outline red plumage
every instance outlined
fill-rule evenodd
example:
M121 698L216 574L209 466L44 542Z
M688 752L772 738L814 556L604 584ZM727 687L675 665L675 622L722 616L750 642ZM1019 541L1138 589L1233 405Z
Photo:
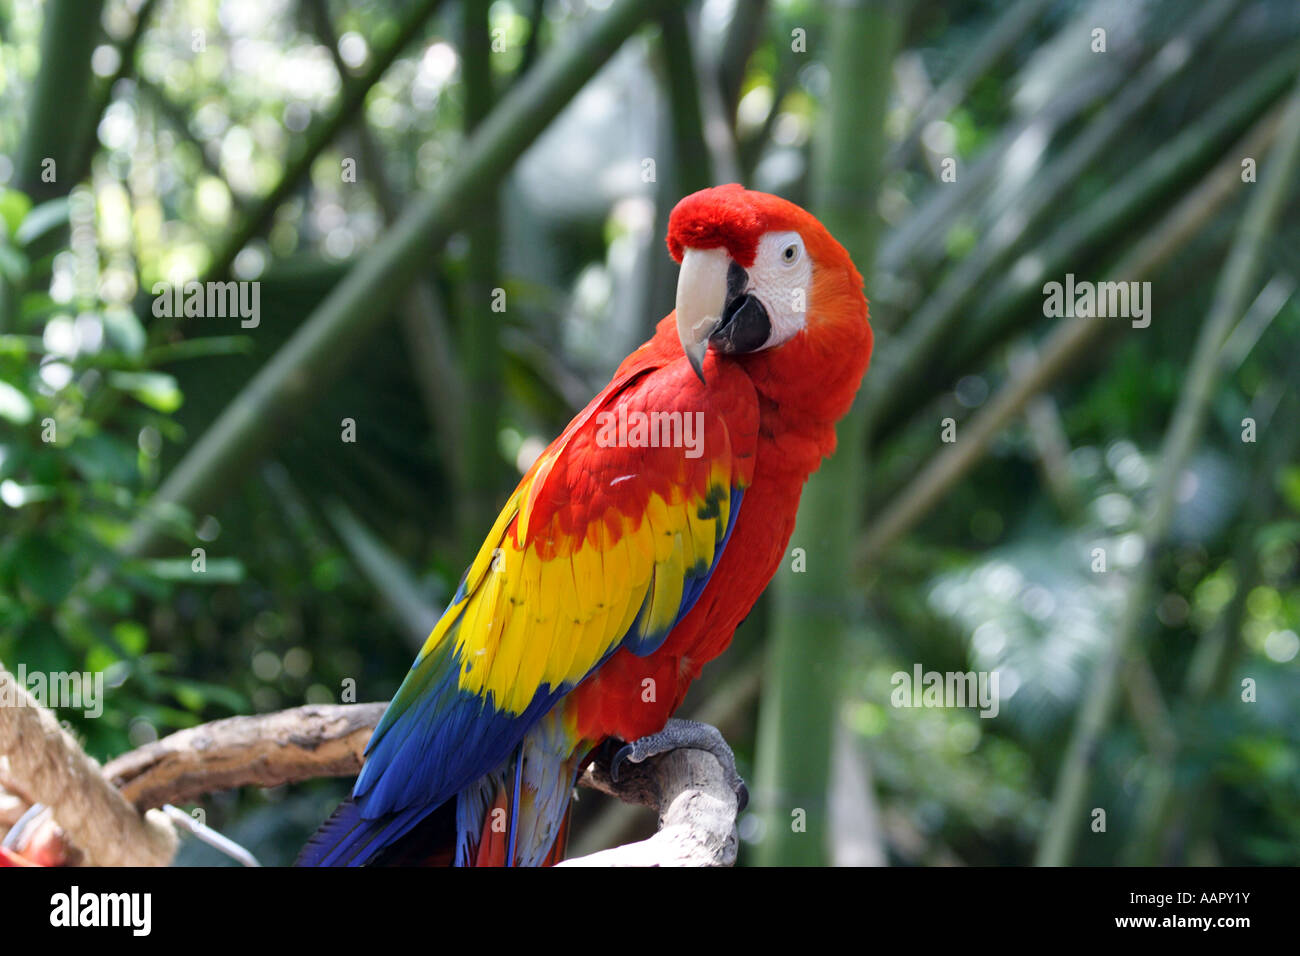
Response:
M736 262L747 268L753 264L759 238L767 229L762 209L748 199L749 194L737 183L692 193L678 203L670 217L667 239L668 248L675 261L681 262L684 248L725 248Z
M575 715L583 737L596 740L609 736L632 740L658 731L679 705L704 664L722 652L778 568L793 531L802 484L836 445L835 423L848 411L870 359L873 341L861 277L847 253L814 217L793 203L731 184L693 193L679 202L670 216L667 245L675 261L681 262L685 248L723 248L740 266L751 267L762 234L776 230L799 231L815 264L806 331L779 347L727 358L710 351L705 360L705 376L714 397L741 386L756 389L760 418L753 476L729 543L697 604L678 624L660 648L644 659L622 649L565 699L564 706ZM663 362L660 374L686 375L672 313L658 324L655 336L624 362L615 379L630 365ZM642 701L645 678L655 679L658 702ZM748 383L718 374L724 364L741 370Z
M375 733L354 794L304 851L304 861L321 865L421 858L474 864L553 861L562 852L569 788L586 752L609 737L630 741L661 731L705 663L721 653L784 559L805 480L835 448L835 423L848 411L871 355L872 337L862 280L846 252L814 217L790 202L733 185L693 193L670 216L667 247L684 268L678 303L687 302L685 327L674 312L660 322L653 337L624 360L608 385L545 451L522 481ZM704 452L696 457L679 447L610 445L600 434L602 414L700 415ZM703 350L706 339L731 322L752 322L739 348ZM698 326L706 331L692 341L704 356L698 377L683 348ZM504 832L494 824L501 809L511 823ZM487 568L493 553L504 556L503 569Z

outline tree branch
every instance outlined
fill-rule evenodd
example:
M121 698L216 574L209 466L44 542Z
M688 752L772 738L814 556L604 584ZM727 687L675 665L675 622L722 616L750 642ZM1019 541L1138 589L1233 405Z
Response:
M173 857L178 840L169 822L156 813L141 817L101 775L97 763L85 754L70 734L60 726L53 712L39 705L5 668L0 664L0 750L6 781L11 781L30 802L45 804L84 854L83 861L91 865L129 866L166 865Z
M116 758L104 767L103 776L139 811L192 800L208 792L250 785L269 787L327 776L353 776L361 770L364 747L386 706L385 702L348 705L310 705L270 714L233 717L184 730ZM595 757L581 775L578 784L660 812L660 832L648 840L569 861L570 865L616 866L733 865L737 854L736 799L715 757L700 751L676 751L638 765L626 764L617 784L611 781L604 755Z
M270 787L322 777L355 775L361 770L363 749L387 704L380 702L354 705L310 705L270 714L231 717L183 730L115 758L104 766L104 775L139 812L171 803L186 802L209 792L251 785Z
M626 765L616 785L609 778L607 766L599 760L589 764L578 783L628 802L639 803L660 810L659 831L646 840L562 862L560 866L730 866L735 864L738 845L736 823L737 801L716 758L702 751L680 749L638 765Z

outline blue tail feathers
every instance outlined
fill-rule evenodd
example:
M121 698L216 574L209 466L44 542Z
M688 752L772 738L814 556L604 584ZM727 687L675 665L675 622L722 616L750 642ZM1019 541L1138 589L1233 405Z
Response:
M421 806L374 818L366 818L354 799L350 797L342 802L305 845L295 863L296 866L358 866L380 862L384 852L428 815L433 808Z

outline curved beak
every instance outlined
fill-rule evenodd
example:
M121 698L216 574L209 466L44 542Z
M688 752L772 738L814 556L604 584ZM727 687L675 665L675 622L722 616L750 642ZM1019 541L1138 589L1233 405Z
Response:
M732 261L724 249L717 248L700 250L688 248L683 253L676 295L676 326L683 350L700 380L704 381L702 362L708 348L710 336L719 328L728 297L728 274Z

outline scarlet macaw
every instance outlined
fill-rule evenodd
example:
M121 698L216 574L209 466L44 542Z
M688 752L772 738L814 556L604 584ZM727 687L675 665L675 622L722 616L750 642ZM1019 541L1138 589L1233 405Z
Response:
M608 738L631 742L616 759L637 760L680 744L707 745L697 726L669 720L703 665L723 651L775 572L792 534L802 484L835 446L835 424L848 410L870 359L872 336L861 277L845 251L814 216L788 201L733 184L700 191L683 199L671 213L666 244L681 266L674 311L659 323L654 336L625 359L610 382L539 457L516 488L369 741L367 759L351 795L308 843L298 862L304 865L353 865L410 860L410 846L422 842L421 858L464 865L540 865L562 856L569 799L584 757Z

